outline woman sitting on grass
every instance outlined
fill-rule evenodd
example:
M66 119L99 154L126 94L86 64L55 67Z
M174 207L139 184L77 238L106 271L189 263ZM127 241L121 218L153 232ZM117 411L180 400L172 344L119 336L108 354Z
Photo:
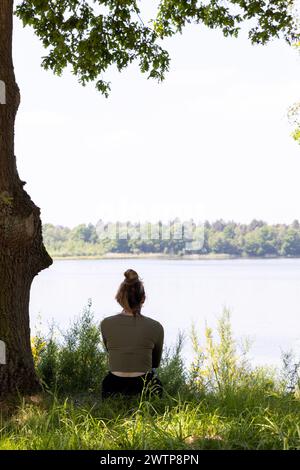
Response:
M159 367L163 348L164 330L159 322L141 314L141 309L146 297L143 284L135 270L129 269L124 273L125 278L119 288L115 298L123 308L122 312L103 319L100 326L104 345L108 353L109 371L102 382L102 399L121 393L126 396L139 395L144 390L146 394L151 393L161 397L163 392L162 384L156 375L155 369Z

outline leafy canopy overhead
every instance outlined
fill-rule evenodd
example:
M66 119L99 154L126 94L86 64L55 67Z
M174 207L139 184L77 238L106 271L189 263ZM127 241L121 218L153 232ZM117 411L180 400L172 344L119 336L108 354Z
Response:
M273 38L280 37L291 43L297 39L297 24L292 13L295 1L291 0L164 0L158 2L156 19L145 22L141 16L141 8L144 2L133 0L23 0L17 6L15 14L23 21L23 25L31 25L49 54L43 58L42 66L60 75L69 64L82 85L95 80L97 89L107 96L110 90L110 83L103 78L103 74L111 66L115 64L120 72L134 61L138 61L141 72L160 81L164 79L165 74L169 68L170 57L167 51L161 47L162 38L181 32L186 23L202 23L210 28L220 28L225 36L238 36L242 22L250 25L249 38L253 44L264 44Z

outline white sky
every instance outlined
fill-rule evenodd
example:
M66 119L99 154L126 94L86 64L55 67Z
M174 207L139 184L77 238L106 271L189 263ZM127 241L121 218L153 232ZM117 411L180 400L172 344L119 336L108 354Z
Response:
M80 223L95 223L100 219L157 219L174 215L213 220L220 218L248 223L252 218L261 218L271 223L280 222L289 223L300 216L300 146L293 141L287 118L287 108L300 98L300 56L283 42L275 41L266 46L252 46L245 35L239 39L224 38L220 32L200 26L190 26L179 36L166 40L165 45L172 58L170 70L162 84L146 79L134 65L121 74L112 71L107 77L112 83L112 91L108 100L95 90L93 84L83 88L69 72L60 78L40 68L41 57L45 52L30 27L24 29L16 18L14 52L16 74L22 97L16 128L16 154L20 177L27 182L25 188L41 210L43 222L73 226Z

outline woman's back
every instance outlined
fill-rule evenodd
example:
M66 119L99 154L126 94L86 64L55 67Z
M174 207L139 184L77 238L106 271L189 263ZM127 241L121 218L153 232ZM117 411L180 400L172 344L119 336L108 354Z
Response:
M115 298L123 308L123 312L104 318L100 325L104 344L108 352L109 371L102 383L102 394L103 398L119 393L126 395L139 394L145 387L161 397L163 392L162 383L152 369L158 368L161 360L164 336L164 330L161 324L157 321L140 313L146 297L143 284L136 271L129 269L124 274L125 278L119 288Z
M104 343L109 353L109 370L114 371L133 372L137 371L146 372L159 366L161 358L164 338L164 331L162 325L157 321L149 317L138 314L134 316L120 313L115 315L104 318L101 323L101 330Z

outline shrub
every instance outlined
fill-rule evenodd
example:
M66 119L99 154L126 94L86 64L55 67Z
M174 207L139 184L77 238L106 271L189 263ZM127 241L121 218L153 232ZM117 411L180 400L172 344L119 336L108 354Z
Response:
M187 371L182 358L181 354L184 341L184 337L183 333L179 332L174 348L166 347L165 346L164 350L159 371L159 377L163 383L164 389L167 393L174 396L178 393L186 394L188 392L187 379Z
M35 337L34 343L35 351L39 350L39 355L35 359L36 366L39 377L46 388L52 391L63 392L67 393L71 392L83 392L99 390L103 378L106 371L106 354L104 350L99 330L94 321L94 315L91 310L91 302L90 299L81 316L73 322L68 330L62 334L62 339L58 339L55 334L56 330L53 325L47 338Z
M205 330L205 343L202 347L194 327L192 327L192 340L195 356L190 369L189 380L190 386L194 391L194 393L213 394L217 394L223 398L228 397L232 394L246 390L248 394L254 391L257 385L260 390L275 389L276 387L273 371L265 367L259 367L252 369L247 358L247 353L250 345L246 343L242 350L238 351L236 341L233 336L229 310L225 308L222 315L218 321L217 331L219 338L219 342L214 340L212 329L207 326Z

